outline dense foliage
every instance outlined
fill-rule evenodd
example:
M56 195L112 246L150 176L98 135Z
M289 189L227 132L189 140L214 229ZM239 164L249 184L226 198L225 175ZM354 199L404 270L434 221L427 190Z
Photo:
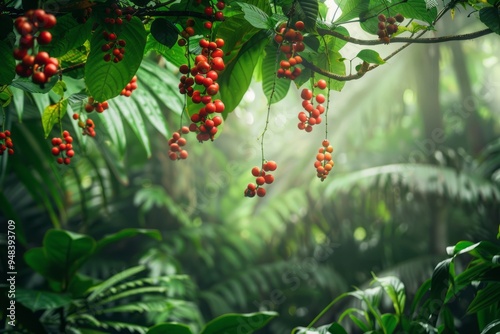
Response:
M6 242L2 243L2 271L17 271L14 296L10 285L2 286L1 311L5 332L38 333L250 333L259 330L263 333L497 333L500 327L498 222L500 218L500 130L495 67L482 68L498 50L496 38L500 31L500 1L494 0L443 1L423 0L337 0L331 3L314 0L189 1L45 1L0 1L0 101L2 116L0 138L0 204ZM453 40L456 44L440 52L453 55L454 69L440 71L439 45ZM484 48L474 44L472 62L460 45L481 38L490 37ZM15 322L9 318L9 305L15 300ZM360 92L348 81L368 82ZM446 115L443 105L452 109L455 100L461 107ZM451 83L449 72L456 73L458 84ZM418 112L411 108L416 91ZM417 51L398 57L408 47ZM334 147L342 147L335 160ZM266 197L254 201L244 197Z

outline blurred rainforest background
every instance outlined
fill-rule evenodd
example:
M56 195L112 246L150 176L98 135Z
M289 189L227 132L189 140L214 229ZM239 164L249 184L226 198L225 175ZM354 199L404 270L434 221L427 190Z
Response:
M299 89L292 87L287 98L271 107L270 131L266 137L266 156L279 163L274 183L264 198L244 198L243 191L252 178L250 168L260 163L259 137L265 122L267 103L256 77L242 104L226 119L223 132L214 142L190 143L188 160L172 162L168 157L164 138L152 129L147 131L152 152L149 160L134 129L126 122L93 114L101 122L119 122L125 136L119 139L121 147L112 147L105 138L121 136L111 132L87 141L73 164L61 167L51 162L49 143L40 140L39 97L34 94L18 97L24 109L22 124L11 118L13 132L19 133L19 154L1 160L0 201L3 220L14 219L17 229L18 289L45 289L45 282L23 263L22 256L29 248L40 247L47 229L60 228L99 239L126 228L158 229L162 239L139 235L104 246L79 269L81 276L101 281L129 267L144 265L143 277L172 277L164 306L125 315L139 324L179 320L195 329L216 316L230 312L278 311L279 316L258 333L285 333L312 320L333 298L355 287L365 287L373 276L396 275L403 281L410 297L445 256L446 247L461 240L494 240L500 220L500 44L497 36L485 36L475 40L412 46L362 79L346 83L343 91L330 93L329 138L335 149L333 173L323 182L316 178L313 162L324 135L318 128L311 133L295 131L301 102ZM150 65L162 60L151 54L138 71L138 90L153 91ZM161 105L171 131L178 129L179 109ZM453 23L454 33L475 30L474 24L461 15ZM162 74L174 83L178 74L167 66ZM179 105L179 98L167 90L162 93L171 97L173 106ZM447 35L446 19L439 24L440 35ZM135 296L134 303L148 303L148 297ZM381 46L380 53L387 56L392 46ZM335 308L323 321L335 319ZM125 318L116 310L116 320Z

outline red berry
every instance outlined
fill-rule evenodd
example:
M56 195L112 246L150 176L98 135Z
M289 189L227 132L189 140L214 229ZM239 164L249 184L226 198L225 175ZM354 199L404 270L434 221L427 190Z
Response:
M52 35L50 32L46 31L41 31L38 36L37 40L40 45L46 45L50 43L52 39Z
M252 171L252 175L256 177L260 175L260 170L259 168L255 166L254 168L253 166L251 173Z
M257 196L262 197L264 197L266 194L266 190L264 188L260 187L259 187L256 192L257 192Z
M320 89L325 89L327 86L327 82L325 80L321 79L319 81L318 79L317 86Z

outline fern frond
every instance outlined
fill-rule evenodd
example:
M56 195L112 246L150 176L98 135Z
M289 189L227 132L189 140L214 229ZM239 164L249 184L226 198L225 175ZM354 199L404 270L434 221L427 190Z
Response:
M97 305L101 305L105 304L121 299L130 297L135 295L142 294L147 294L151 293L160 294L165 294L167 290L165 287L161 287L151 286L150 287L134 288L136 289L127 290L117 294L115 294L107 298L100 300L95 304Z
M90 289L91 293L87 298L89 301L93 301L100 295L104 292L112 287L119 282L124 280L144 270L146 268L141 265L135 267L129 268L118 273L114 275L108 279Z

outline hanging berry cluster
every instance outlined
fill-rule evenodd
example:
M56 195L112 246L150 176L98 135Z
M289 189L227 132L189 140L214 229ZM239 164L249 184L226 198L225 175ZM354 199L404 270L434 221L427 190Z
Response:
M204 22L204 27L209 30L212 29L213 21L223 21L224 19L224 15L222 11L226 7L225 2L221 0L216 3L215 8L210 4L205 7L204 10L204 14L208 17L208 21ZM201 1L196 1L197 4L201 4Z
M318 148L318 153L316 156L316 160L314 166L316 169L318 179L319 177L323 182L331 170L333 168L334 164L331 153L333 152L333 148L330 144L328 140L324 139L322 143L322 147Z
M222 122L222 117L213 114L224 112L225 107L224 104L220 99L213 100L213 96L219 92L219 85L217 82L219 72L225 70L225 65L222 57L224 54L222 50L224 43L223 39L218 38L214 42L207 39L201 39L199 44L202 49L202 53L195 57L194 65L191 69L185 64L180 66L179 70L182 75L180 79L179 90L181 94L185 94L190 97L193 103L205 105L199 111L191 116L192 123L189 128L192 132L197 132L197 139L201 142L213 139L218 130L217 128Z
M130 97L133 91L138 88L137 81L137 76L134 76L131 80L122 90L120 94L121 95L128 97Z
M184 46L187 44L187 40L191 37L194 36L195 32L194 27L195 23L194 19L190 18L189 17L186 21L185 27L180 33L181 37L177 42L179 46Z
M13 54L15 59L22 61L16 65L16 73L22 77L31 77L33 82L37 84L42 85L49 81L51 77L57 73L59 64L58 60L49 56L48 52L36 52L36 42L39 45L46 45L50 43L52 39L52 35L48 30L55 26L56 22L56 16L47 13L42 9L28 10L24 16L19 17L15 20L14 25L17 31L20 35L19 42L19 47L15 48Z
M130 21L132 17L131 13L135 10L131 7L129 7L122 9L114 2L110 7L105 7L105 14L107 15L104 19L105 29L102 34L104 39L107 42L100 47L104 53L103 59L107 62L112 61L116 63L120 62L124 58L126 42L124 39L118 39L118 34L117 32L125 21Z
M11 137L10 139L11 134L9 130L4 130L6 131L0 132L0 155L3 155L6 150L9 155L10 155L14 154L14 150L13 147L14 147Z
M56 160L58 164L66 164L66 165L70 164L71 159L74 155L74 151L72 145L73 139L68 131L64 130L63 133L63 139L56 137L52 138L51 142L53 146L51 151L54 156L57 156L57 160ZM64 143L63 141L64 138Z
M280 67L277 72L277 76L280 78L287 78L294 81L301 73L301 68L296 66L302 63L302 57L297 53L304 51L305 47L303 40L303 36L301 32L304 28L304 23L298 20L295 24L295 29L288 27L286 23L283 23L279 28L274 38L275 42L280 45L280 49L284 54L287 59L280 62Z
M301 93L301 98L303 99L302 106L305 111L299 112L298 117L299 121L298 128L307 132L311 132L313 130L313 126L322 123L321 115L325 112L325 108L323 105L326 99L323 94L318 94L314 96L312 91L310 89L304 88ZM327 86L326 81L322 79L315 84L315 87L324 90ZM312 101L313 97L314 97L317 104L315 107Z
M169 148L168 155L171 160L187 159L188 155L188 152L182 148L186 145L187 141L181 134L188 134L190 131L188 127L184 126L180 130L173 133L171 138L168 140Z
M95 110L96 112L101 113L105 110L109 108L109 105L107 101L100 102L94 101L93 97L89 97L88 100L88 101L85 105L85 111L89 113Z
M398 14L393 17L386 18L385 14L381 14L377 16L379 21L378 26L378 30L377 34L380 40L381 40L386 44L390 44L390 39L394 33L398 32L398 26L396 22L400 23L404 21L404 17L402 14Z
M262 169L256 166L252 168L252 175L256 177L256 181L255 184L250 182L244 192L245 197L253 197L256 195L260 197L264 197L267 191L263 187L264 184L270 184L274 182L274 177L270 172L276 171L277 167L276 162L272 161L267 161L262 165Z

